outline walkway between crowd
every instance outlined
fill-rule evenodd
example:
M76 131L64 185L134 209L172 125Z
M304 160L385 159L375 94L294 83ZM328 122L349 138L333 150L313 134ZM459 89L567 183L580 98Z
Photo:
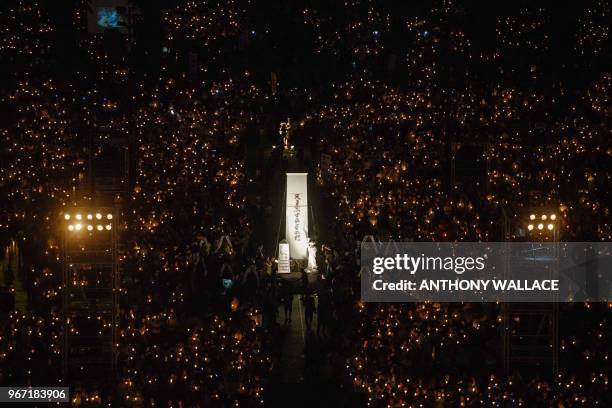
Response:
M298 294L294 295L292 308L293 310L291 321L285 323L285 319L283 307L279 307L277 322L286 329L283 345L280 366L282 378L284 383L301 383L304 379L304 348L307 328L306 327L303 303Z

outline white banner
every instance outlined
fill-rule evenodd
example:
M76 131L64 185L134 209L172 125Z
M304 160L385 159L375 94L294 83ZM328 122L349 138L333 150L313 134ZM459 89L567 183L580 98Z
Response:
M307 259L308 243L308 211L307 188L307 173L287 173L286 219L286 240L289 242L291 258L295 259Z
M285 242L281 242L279 245L278 269L278 274L286 273L290 273L290 253L289 244Z

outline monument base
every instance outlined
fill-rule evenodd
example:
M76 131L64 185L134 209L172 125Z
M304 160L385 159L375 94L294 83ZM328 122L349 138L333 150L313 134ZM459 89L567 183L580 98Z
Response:
M290 272L292 272L301 273L307 266L307 259L291 259L290 266Z

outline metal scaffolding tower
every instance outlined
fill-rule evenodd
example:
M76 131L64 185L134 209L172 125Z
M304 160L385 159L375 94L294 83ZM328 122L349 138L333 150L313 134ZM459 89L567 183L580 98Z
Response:
M117 361L119 315L118 298L119 279L117 221L117 212L113 207L91 208L75 208L65 211L62 215L62 237L63 309L64 326L63 335L63 366L65 378L74 383L94 381L114 373Z
M548 372L555 376L558 372L559 351L558 336L559 327L558 322L558 303L504 303L503 308L503 352L504 372L509 375L513 370L523 368L544 373Z
M543 374L549 373L556 377L559 369L559 305L556 293L551 295L551 300L546 303L502 303L503 334L502 338L503 368L505 373L510 375L513 371L522 369ZM550 268L551 274L558 270L559 252L558 245L544 248L535 241L532 246L532 251L545 250L550 251ZM515 258L511 259L507 256L506 261L506 270L510 261L514 267L520 267L521 262L531 262L525 259ZM504 237L507 241L509 237L510 224L506 216L504 216ZM552 243L558 244L558 238L557 227L550 236ZM506 251L506 255L508 255L510 251Z

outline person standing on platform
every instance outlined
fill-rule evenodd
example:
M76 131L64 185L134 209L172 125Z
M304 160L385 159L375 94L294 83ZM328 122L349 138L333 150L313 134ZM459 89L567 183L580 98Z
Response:
M305 295L308 289L308 285L309 281L308 280L308 276L306 270L302 270L301 273L301 293Z
M293 298L293 294L290 287L288 283L284 282L282 289L282 300L284 309L285 323L290 323L291 321L292 314Z
M305 311L305 322L307 327L307 331L311 332L312 323L314 315L315 309L315 302L314 298L310 293L306 293L303 298L304 307Z

